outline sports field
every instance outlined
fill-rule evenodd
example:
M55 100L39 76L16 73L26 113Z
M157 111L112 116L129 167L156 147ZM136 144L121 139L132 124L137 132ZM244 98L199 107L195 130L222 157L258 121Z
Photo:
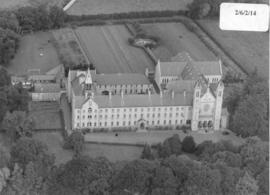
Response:
M102 14L123 13L130 12L151 11L174 10L186 10L187 8L187 4L192 2L192 0L77 0L73 5L67 12L68 14L73 15L93 15Z
M150 70L154 70L154 64L147 55L142 49L131 46L128 43L128 38L131 36L125 27L121 25L109 25L107 26L100 26L84 27L80 27L75 30L81 44L81 45L89 59L95 66L99 73L144 73L146 68Z
M200 20L199 22L204 28L223 48L227 52L240 64L249 72L253 71L256 66L259 74L264 77L268 78L269 74L269 32L258 32L230 31L226 31L220 30L219 25L217 20Z
M148 34L156 36L160 38L160 45L155 49L153 51L157 58L158 58L162 61L165 61L176 55L180 52L188 52L193 59L205 61L210 60L215 60L216 58L214 54L203 44L195 34L191 32L181 23L153 23L149 24L141 24L142 27Z
M12 73L20 75L22 74L26 74L29 69L40 69L41 74L46 72L56 66L60 64L60 63L56 50L51 41L52 41L52 33L50 32L38 32L40 33L30 34L32 35L27 35L21 38L20 46L14 59L13 59L8 67L9 72Z

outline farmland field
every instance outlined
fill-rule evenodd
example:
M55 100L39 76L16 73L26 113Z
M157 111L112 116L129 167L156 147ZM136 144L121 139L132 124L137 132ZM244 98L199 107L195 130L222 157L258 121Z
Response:
M214 54L204 45L196 35L191 32L181 23L153 23L149 24L141 24L142 29L144 29L148 34L153 35L160 38L160 44L157 48L152 51L156 56L158 58L162 61L170 60L170 58L176 55L180 52L188 52L193 59L205 61L210 60L215 60L216 58Z
M52 39L52 35L51 32L38 32L40 33L30 34L32 35L27 35L21 38L20 46L14 59L13 59L8 67L9 72L15 74L21 75L22 74L26 74L29 69L40 69L41 74L46 72L51 69L60 64L60 62L56 51L52 43L51 44Z
M50 5L59 5L61 4L63 0L1 0L0 9L12 9L25 6L34 5L32 6L37 5L41 3L48 3Z
M84 57L76 39L73 32L72 33L72 29L66 28L64 28L59 30L53 31L54 42L53 43L58 53L61 63L65 65L65 66L69 66L81 64L87 64L86 60Z
M110 25L107 26L80 27L76 29L76 33L79 39L81 44L90 60L94 64L96 68L99 73L144 73L146 68L149 68L149 70L153 70L154 66L153 63L147 55L142 49L131 46L128 43L128 38L131 36L125 27L121 25Z
M89 15L106 14L119 13L130 12L151 11L174 10L186 10L187 8L187 4L192 2L192 0L77 0L73 5L67 12L68 14L73 15Z
M254 67L257 67L258 73L263 77L268 78L269 70L269 32L250 32L224 31L220 30L218 25L218 21L214 20L202 20L198 22L203 26L203 27L231 56L249 72L252 72L254 69Z

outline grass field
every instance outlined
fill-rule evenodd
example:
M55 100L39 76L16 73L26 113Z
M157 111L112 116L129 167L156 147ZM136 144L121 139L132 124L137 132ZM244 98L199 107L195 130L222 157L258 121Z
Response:
M44 4L48 3L50 5L61 5L63 1L64 0L1 0L0 7L0 9L12 9L25 6L29 6L29 5L33 6L37 5L41 3Z
M60 129L64 128L62 126L60 112L60 105L56 102L30 102L29 111L29 116L30 116L34 119L35 123L35 129L38 130L42 129L43 130L51 130Z
M50 32L41 32L25 36L21 38L20 46L14 59L13 59L8 67L9 72L12 73L21 75L22 74L26 74L29 69L40 69L41 74L46 72L52 68L60 64L56 49L55 48L52 43L52 33Z
M116 13L131 12L147 11L166 10L186 10L187 8L187 4L193 2L190 0L77 0L73 5L68 11L67 13L71 15L86 15L109 14Z
M150 68L148 69L153 71L154 67L153 63L150 59L142 49L131 46L128 43L128 38L131 36L125 27L121 25L110 25L108 26L80 27L76 29L76 33L88 57L94 64L96 68L99 73L144 73L146 68Z
M141 153L142 149L141 147L129 146L108 145L94 144L85 144L84 150L84 154L94 158L96 157L103 156L107 157L110 161L114 162L124 160L133 160L139 158ZM39 133L35 133L34 136L35 139L39 140L47 145L51 153L55 154L56 158L56 164L64 163L67 161L72 159L72 155L73 155L72 151L63 149L63 139L59 132L55 132L49 133L41 132Z
M268 78L269 70L269 32L256 32L224 31L220 30L219 27L218 21L214 20L202 20L198 22L204 27L204 28L223 48L240 64L249 72L253 71L256 66L259 74L264 77Z
M54 39L53 43L58 53L61 63L67 66L70 66L80 64L87 64L86 60L83 55L81 49L80 49L75 36L71 29L67 28L66 28L58 30L54 31L53 30L53 35Z
M216 58L214 54L203 44L195 34L191 32L181 23L153 23L149 24L141 24L142 28L149 34L156 36L160 38L160 46L153 50L154 54L162 61L168 60L175 55L180 52L188 52L193 59L205 61L210 60L215 60Z

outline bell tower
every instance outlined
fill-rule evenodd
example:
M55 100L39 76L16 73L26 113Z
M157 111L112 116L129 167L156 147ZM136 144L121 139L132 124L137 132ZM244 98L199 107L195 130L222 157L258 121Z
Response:
M223 96L224 85L221 80L218 84L218 86L216 92L216 100L215 104L214 119L214 130L218 130L220 129L221 113L222 110Z
M193 98L193 107L192 114L191 129L194 131L198 130L199 115L200 105L201 89L201 85L200 81L197 81L195 85L194 93Z
M88 97L92 94L93 87L92 84L93 86L92 79L90 69L88 68L85 79L84 92L85 90L85 96Z

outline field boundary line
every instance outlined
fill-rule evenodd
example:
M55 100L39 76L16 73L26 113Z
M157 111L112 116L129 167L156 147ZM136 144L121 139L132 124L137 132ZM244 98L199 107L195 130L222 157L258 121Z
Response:
M247 76L249 75L248 71L247 71L243 68L241 64L240 64L223 48L221 44L220 45L213 36L201 25L196 20L192 20L191 18L191 20L199 29L200 30L208 37L210 41L212 41L218 50L218 51L215 52L220 55L220 58L226 58L233 63L227 63L225 62L229 68L233 68L231 69L239 72L244 75L242 76ZM206 40L204 41L202 39L202 42L207 42ZM195 34L197 34L196 31ZM200 37L199 34L198 37ZM223 62L224 64L224 61ZM239 70L236 70L237 69Z
M71 28L71 32L72 32L77 42L84 57L88 64L90 65L91 63L90 59L89 59L84 50L81 44L79 37L75 31L73 31L75 30Z

